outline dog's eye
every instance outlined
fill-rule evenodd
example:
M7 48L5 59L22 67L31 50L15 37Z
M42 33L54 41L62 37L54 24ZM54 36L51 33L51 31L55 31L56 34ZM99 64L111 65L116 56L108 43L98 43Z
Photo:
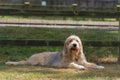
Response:
M72 42L72 38L71 40L68 42Z
M75 41L80 42L78 40Z

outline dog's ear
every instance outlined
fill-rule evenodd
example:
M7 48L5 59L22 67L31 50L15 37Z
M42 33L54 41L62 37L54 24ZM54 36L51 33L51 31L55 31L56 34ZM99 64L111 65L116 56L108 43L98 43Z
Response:
M64 44L63 51L62 52L64 56L67 52L67 49L66 42Z
M83 46L82 42L80 38L78 38L79 45L80 47L80 51L78 52L83 53Z
M82 56L80 55L84 55L83 50L83 46L81 40L79 38L79 44L80 48L79 49L78 58Z
M83 61L81 62L87 62L85 55L83 51L83 46L81 40L80 41L80 50L78 55L78 59L81 58L79 59Z
M65 41L64 43L63 52L64 55L67 54L67 47L69 39L69 36Z

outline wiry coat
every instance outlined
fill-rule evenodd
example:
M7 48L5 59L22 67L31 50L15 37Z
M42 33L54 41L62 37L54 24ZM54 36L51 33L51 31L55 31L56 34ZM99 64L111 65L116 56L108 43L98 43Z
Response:
M8 65L41 65L51 67L61 68L65 67L63 68L68 68L70 67L79 69L92 68L101 69L105 68L103 66L99 66L93 63L91 63L87 62L87 61L83 52L83 48L82 43L79 37L75 35L72 35L66 39L64 45L62 52L45 52L32 55L30 58L24 61L13 62L9 61L5 63Z

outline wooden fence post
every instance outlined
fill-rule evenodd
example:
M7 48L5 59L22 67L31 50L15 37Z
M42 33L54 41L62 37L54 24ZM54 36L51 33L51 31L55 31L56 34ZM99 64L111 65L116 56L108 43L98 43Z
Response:
M118 59L117 61L120 65L120 45L119 43L118 51ZM120 16L118 20L119 20L119 25L118 38L119 42L120 42Z
M118 39L120 43L120 18L118 14L118 19L119 17L118 21L119 19L119 24L118 35ZM118 52L118 58L117 63L120 64L120 45L119 43ZM120 11L120 0L119 3L117 6L117 12L119 15Z

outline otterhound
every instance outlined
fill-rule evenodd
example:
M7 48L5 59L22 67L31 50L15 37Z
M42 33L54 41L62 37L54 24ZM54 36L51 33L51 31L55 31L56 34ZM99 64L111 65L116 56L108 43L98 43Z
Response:
M103 66L99 66L93 63L87 62L87 61L83 52L83 48L82 43L79 37L75 35L72 35L70 36L66 39L64 43L64 47L62 51L63 52L45 52L32 55L30 58L24 61L12 62L10 61L5 63L8 65L41 65L50 67L63 68L69 68L84 69L89 68L100 69L104 69L104 67Z

